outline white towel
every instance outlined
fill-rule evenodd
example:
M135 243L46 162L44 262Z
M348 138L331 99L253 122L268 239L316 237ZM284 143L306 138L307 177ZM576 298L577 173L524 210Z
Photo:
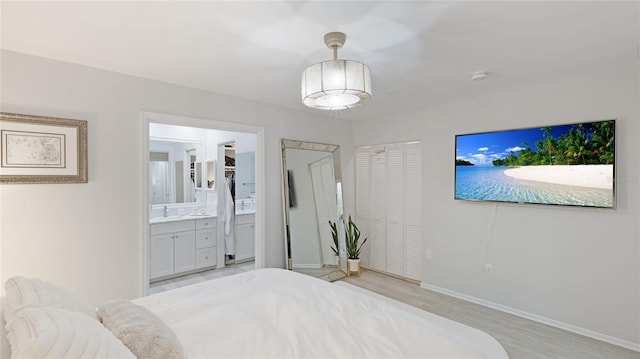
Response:
M192 179L188 181L189 183L189 190L188 194L189 198L187 198L187 201L190 202L196 202L197 200L195 185L193 181L193 179Z
M235 211L234 204L229 184L227 179L225 182L225 204L224 209L223 220L225 223L224 237L225 241L225 255L235 255Z

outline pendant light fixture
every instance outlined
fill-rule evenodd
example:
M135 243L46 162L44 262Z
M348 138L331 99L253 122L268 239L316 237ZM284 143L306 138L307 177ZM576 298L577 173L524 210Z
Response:
M338 110L356 107L370 100L372 96L370 73L368 66L360 62L348 60L337 60L337 50L342 47L346 39L346 34L339 32L329 32L324 37L325 44L333 51L333 60L321 62L308 67L302 74L301 91L303 103L308 107L326 110Z

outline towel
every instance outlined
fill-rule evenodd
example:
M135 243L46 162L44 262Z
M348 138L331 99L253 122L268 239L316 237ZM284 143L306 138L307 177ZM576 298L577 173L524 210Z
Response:
M225 224L224 232L225 246L225 255L235 255L235 211L234 204L228 180L225 183L225 198L223 220Z

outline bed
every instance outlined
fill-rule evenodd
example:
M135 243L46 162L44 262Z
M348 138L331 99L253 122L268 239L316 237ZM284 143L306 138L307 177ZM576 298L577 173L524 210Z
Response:
M146 328L165 326L182 351L179 355L189 358L245 358L249 357L272 358L355 358L368 357L389 358L408 357L431 358L508 358L506 352L494 338L481 331L376 294L344 282L331 283L298 273L280 269L261 269L172 290L120 303L149 312L158 321L157 325L147 323ZM108 328L109 320L98 307L98 316ZM125 339L115 336L128 346ZM82 313L86 318L92 314ZM123 314L130 318L135 316Z

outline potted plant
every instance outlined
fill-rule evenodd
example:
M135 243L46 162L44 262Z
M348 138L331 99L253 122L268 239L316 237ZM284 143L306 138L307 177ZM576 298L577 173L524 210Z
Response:
M329 220L329 224L331 228L331 232L333 240L333 245L331 248L334 253L335 257L335 263L339 266L340 262L340 258L338 248L339 248L338 241L338 232L336 222L331 222L333 221Z
M345 232L346 236L345 240L346 244L346 250L348 258L348 275L352 272L357 272L360 277L360 259L359 257L362 247L366 242L368 238L366 238L359 244L361 233L357 226L350 216L349 217L348 222L345 228Z

